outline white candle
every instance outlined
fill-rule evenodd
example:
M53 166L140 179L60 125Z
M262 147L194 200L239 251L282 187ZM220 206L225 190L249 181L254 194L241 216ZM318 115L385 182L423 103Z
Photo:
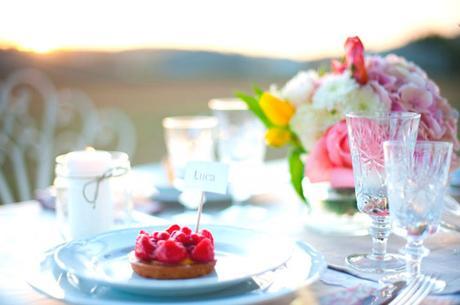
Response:
M69 177L68 188L68 210L69 232L71 238L83 238L109 230L113 222L113 202L111 193L109 179L104 179L99 181L98 191L96 195L97 184L96 179L106 173L111 167L111 157L110 153L104 151L88 150L68 153L66 157L67 175ZM87 201L96 199L94 203Z

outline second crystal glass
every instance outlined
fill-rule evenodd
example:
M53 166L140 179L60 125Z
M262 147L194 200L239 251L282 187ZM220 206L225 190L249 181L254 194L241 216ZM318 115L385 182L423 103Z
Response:
M358 209L372 218L372 224L369 230L372 240L372 251L368 254L353 254L346 258L347 264L359 272L377 273L394 272L404 268L404 260L396 254L388 254L386 250L388 237L391 231L386 184L384 163L383 142L389 140L397 140L413 148L416 141L420 116L419 114L407 112L394 112L390 113L372 115L350 114L346 115L350 148L355 182L355 190L357 199Z
M394 274L383 278L382 282L408 281L415 280L420 274L421 259L429 252L422 246L425 237L436 232L439 226L444 202L444 197L449 171L453 144L446 142L419 141L412 150L401 142L395 141L384 142L385 164L388 186L388 195L391 215L397 226L404 230L407 242L405 250L407 264L405 273ZM446 284L437 280L435 288L440 291Z

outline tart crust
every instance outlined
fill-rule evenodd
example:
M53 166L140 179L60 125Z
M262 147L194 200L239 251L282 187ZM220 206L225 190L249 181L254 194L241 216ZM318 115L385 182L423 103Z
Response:
M158 279L183 279L194 278L206 275L213 271L216 263L216 259L210 262L204 263L193 262L189 263L167 264L156 261L147 262L139 260L135 255L133 250L129 255L129 261L134 272L143 277Z

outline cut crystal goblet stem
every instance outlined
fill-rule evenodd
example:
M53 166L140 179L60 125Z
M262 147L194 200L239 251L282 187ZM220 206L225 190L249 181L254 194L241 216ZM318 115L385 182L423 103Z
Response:
M406 263L406 272L411 278L415 278L421 274L421 262L424 256L428 254L426 250L423 246L423 240L412 240L407 242L405 249Z
M372 248L370 254L357 254L348 256L346 259L347 264L362 272L375 273L382 273L390 271L398 271L404 269L404 261L402 256L393 254L387 254L387 241L391 231L391 223L389 217L372 217L372 223L369 230L372 240ZM357 268L354 266L360 266Z
M370 256L377 260L384 260L387 252L387 241L391 231L391 223L387 217L372 217L372 223L370 229L370 234L372 238L372 248Z

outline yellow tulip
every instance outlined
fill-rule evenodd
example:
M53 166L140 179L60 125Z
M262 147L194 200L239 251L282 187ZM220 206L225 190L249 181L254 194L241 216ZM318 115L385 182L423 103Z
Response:
M290 141L291 137L291 133L287 130L282 128L272 127L274 128L269 128L266 132L265 136L265 140L267 144L273 147L280 147L286 144Z
M262 94L259 102L260 106L267 117L273 124L280 126L286 126L289 122L295 112L294 106L287 101L282 100L278 98L267 92Z

